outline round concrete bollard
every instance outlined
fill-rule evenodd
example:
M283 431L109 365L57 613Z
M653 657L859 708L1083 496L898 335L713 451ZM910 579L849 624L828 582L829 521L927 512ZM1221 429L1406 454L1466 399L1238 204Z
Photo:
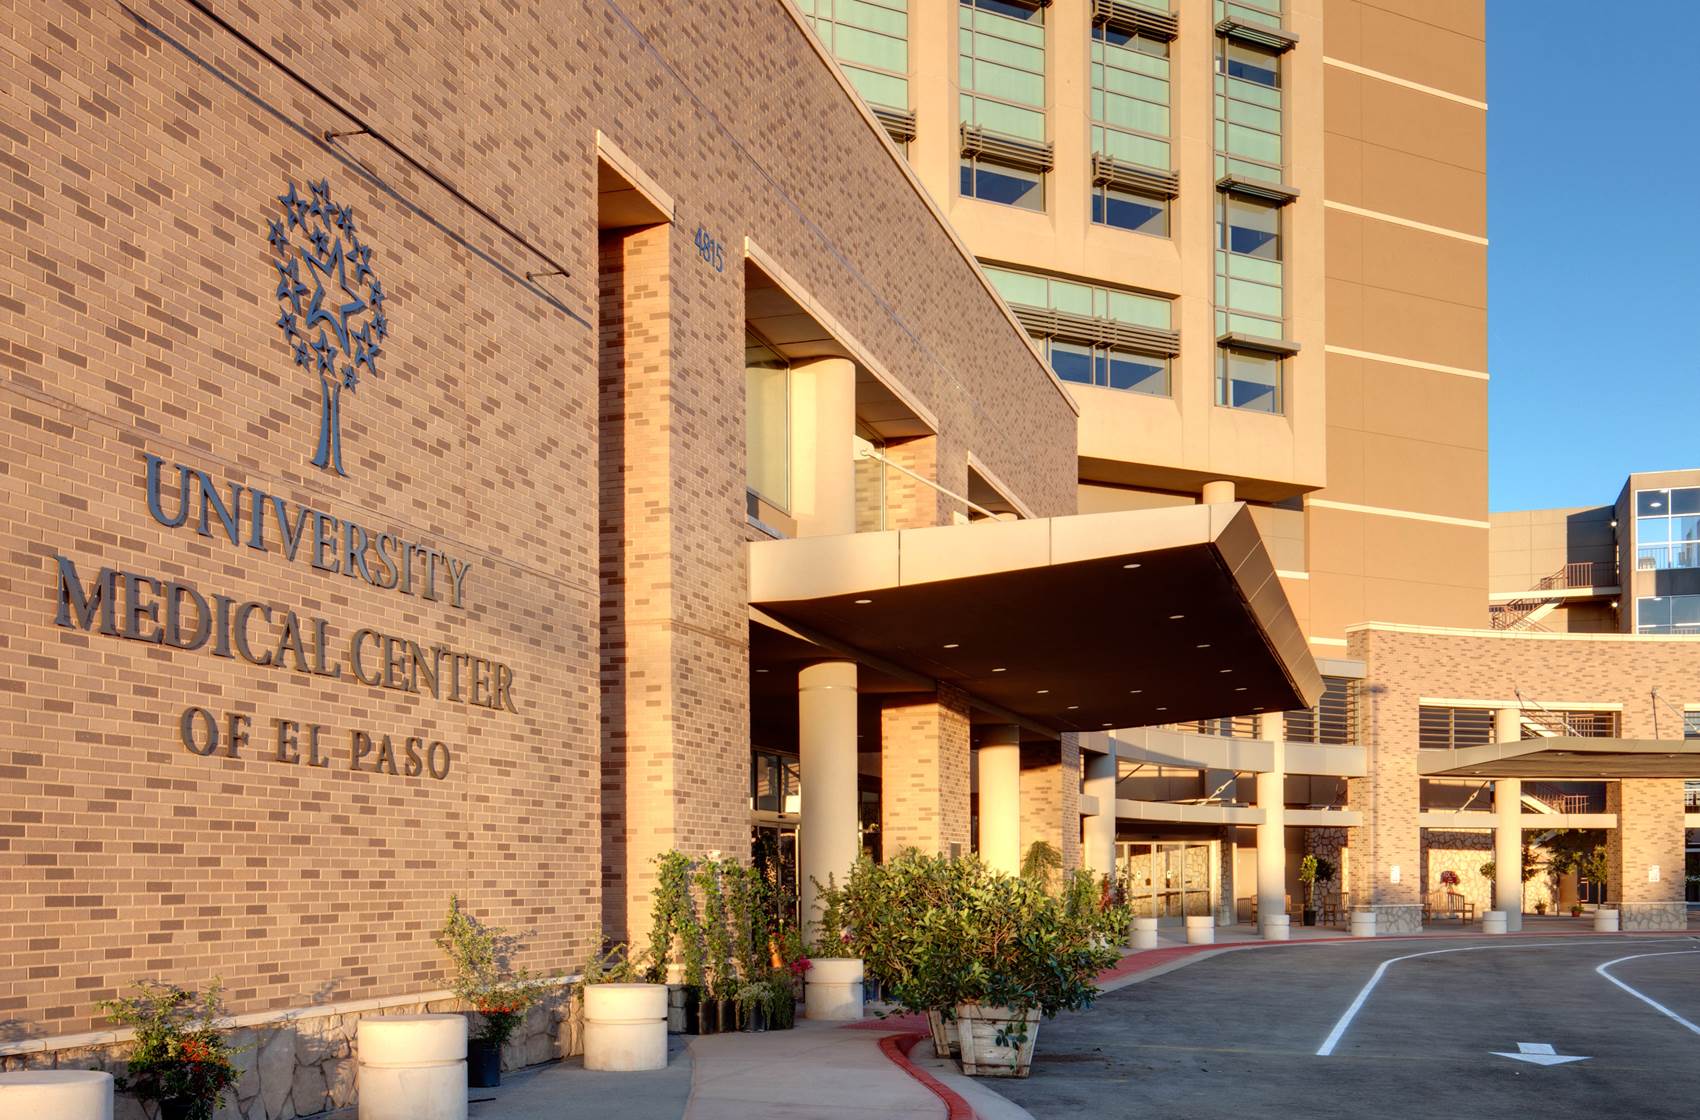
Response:
M1261 934L1265 940L1290 940L1290 915L1266 915L1262 920Z
M665 985L638 983L587 984L584 988L584 1069L622 1072L661 1069L667 1066L667 989Z
M1350 914L1349 927L1349 934L1353 937L1375 937L1377 932L1376 912L1369 910L1355 910Z
M1492 935L1502 935L1508 932L1508 921L1506 913L1501 911L1485 911L1482 918L1482 933Z
M415 1014L362 1017L357 1026L359 1120L467 1120L467 1019L461 1014Z
M1617 932L1620 928L1620 912L1616 909L1599 908L1594 912L1594 931L1599 932Z
M114 1104L114 1079L109 1073L89 1070L26 1070L0 1074L0 1115L10 1120L112 1120Z
M859 958L814 958L805 975L804 1005L806 1019L830 1021L853 1021L863 1019L863 996L864 962Z
M1152 949L1158 945L1158 920L1154 917L1134 917L1132 925L1132 937L1131 946L1136 950Z
M1187 943L1195 945L1214 943L1215 919L1213 915L1190 915L1185 918Z

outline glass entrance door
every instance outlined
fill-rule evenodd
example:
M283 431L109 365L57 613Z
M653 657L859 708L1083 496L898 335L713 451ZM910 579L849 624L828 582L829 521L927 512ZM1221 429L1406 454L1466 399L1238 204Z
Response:
M1211 842L1187 842L1133 841L1118 843L1118 859L1129 887L1130 900L1135 916L1154 917L1178 924L1184 916L1211 914Z
M797 826L793 824L766 823L758 821L752 825L752 865L760 872L770 888L776 925L799 926L799 876L797 854Z

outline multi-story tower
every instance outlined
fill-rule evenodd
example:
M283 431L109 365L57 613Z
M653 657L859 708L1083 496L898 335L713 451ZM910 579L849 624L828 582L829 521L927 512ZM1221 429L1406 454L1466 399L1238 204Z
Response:
M1484 7L1361 0L1169 0L801 0L812 23L1080 403L1080 508L1084 511L1178 504L1232 496L1252 503L1317 656L1341 655L1346 627L1365 620L1479 626L1487 589Z

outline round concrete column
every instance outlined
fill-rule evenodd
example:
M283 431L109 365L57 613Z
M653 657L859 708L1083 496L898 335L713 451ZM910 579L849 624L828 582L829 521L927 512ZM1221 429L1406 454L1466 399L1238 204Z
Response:
M816 920L814 879L826 884L831 876L841 886L860 850L857 741L857 665L849 661L827 661L807 666L799 672L799 723L798 736L802 818L798 833L801 908L806 927L812 927Z
M1114 875L1115 869L1117 760L1112 739L1107 754L1087 756L1082 792L1096 799L1098 812L1083 820L1083 859L1088 870L1103 875Z
M1261 717L1260 737L1272 742L1272 771L1256 774L1257 807L1263 812L1264 819L1257 827L1257 890L1259 921L1261 925L1265 917L1286 914L1286 874L1285 823L1284 714L1267 712Z
M1505 914L1508 932L1520 931L1523 907L1521 779L1503 778L1495 781L1494 802L1496 817L1495 838L1495 908ZM1495 711L1495 739L1499 742L1515 742L1521 739L1521 721L1519 709L1504 708Z
M82 1070L21 1070L0 1074L0 1115L21 1120L37 1117L55 1120L112 1120L114 1109L114 1078L106 1072Z
M1236 500L1236 487L1234 481L1218 480L1205 483L1201 491L1201 502L1205 504L1228 503Z
M991 869L1017 875L1020 869L1020 735L1018 726L1010 724L990 726L984 730L977 754L979 803L978 816L979 855Z

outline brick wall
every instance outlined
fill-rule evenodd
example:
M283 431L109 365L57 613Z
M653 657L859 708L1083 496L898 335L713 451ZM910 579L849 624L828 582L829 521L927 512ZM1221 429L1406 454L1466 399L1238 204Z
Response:
M967 696L959 689L941 684L937 697L919 697L886 704L882 711L881 748L883 850L890 856L911 845L929 853L949 853L954 843L964 855L970 850L969 821L969 713Z
M200 983L222 974L238 1013L430 990L444 979L431 932L454 890L479 914L525 934L532 969L572 968L604 919L642 908L644 853L672 845L740 851L747 845L748 689L741 377L744 237L757 241L940 419L939 480L959 491L969 448L1041 515L1074 509L1073 413L780 3L755 0L703 9L645 0L416 8L406 16L277 0L211 5L275 63L182 3L148 0L141 25L118 6L68 0L0 12L0 32L15 64L5 85L4 288L0 290L4 556L0 560L0 737L7 780L0 859L10 889L0 912L0 1014L19 1035L64 1034L96 1023L94 1003L137 974ZM511 666L512 712L56 626L55 553L71 558L86 583L108 566L326 620L333 655L362 627ZM321 388L283 339L270 222L288 220L279 196L323 180L353 213L388 302L381 358L341 400L344 477L311 465ZM471 562L463 605L405 595L148 516L144 453L355 522ZM599 129L678 201L675 229L598 240L594 143ZM448 744L454 762L443 778L349 768L353 731ZM250 717L249 746L198 758L178 741L180 715L193 706ZM274 718L323 725L328 766L278 760ZM458 196L369 136L322 137L365 124L454 184ZM700 259L691 234L700 226L730 248L724 272ZM570 270L564 277L502 229L474 204Z

